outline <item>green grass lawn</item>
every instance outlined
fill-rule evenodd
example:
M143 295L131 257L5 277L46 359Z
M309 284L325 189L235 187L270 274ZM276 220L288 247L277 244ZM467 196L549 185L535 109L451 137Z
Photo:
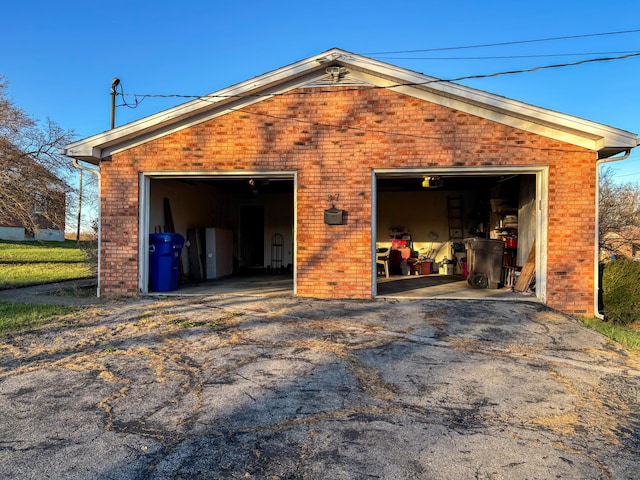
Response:
M76 310L72 307L48 305L33 305L20 303L0 302L0 335L5 335L19 330L44 324L55 320L58 316L66 314Z
M0 240L0 287L7 287L46 283L56 281L92 277L93 273L86 253L78 247L75 241L55 242L16 242Z
M593 318L580 318L580 321L587 327L597 331L620 344L626 349L633 351L640 351L640 332L619 325Z

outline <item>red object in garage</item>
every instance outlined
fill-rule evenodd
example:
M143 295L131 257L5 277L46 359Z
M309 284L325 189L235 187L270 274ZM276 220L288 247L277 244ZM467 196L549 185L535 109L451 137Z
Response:
M459 264L460 262L461 273L464 279L466 279L469 275L468 265L466 256L459 260Z

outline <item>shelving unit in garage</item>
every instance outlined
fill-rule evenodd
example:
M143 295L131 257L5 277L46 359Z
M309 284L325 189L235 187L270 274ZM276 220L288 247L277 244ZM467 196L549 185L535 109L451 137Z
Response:
M493 227L492 238L500 239L505 242L503 265L503 277L502 282L506 287L512 287L516 281L515 274L517 255L518 223L517 208L506 208L492 214L492 218L495 218Z

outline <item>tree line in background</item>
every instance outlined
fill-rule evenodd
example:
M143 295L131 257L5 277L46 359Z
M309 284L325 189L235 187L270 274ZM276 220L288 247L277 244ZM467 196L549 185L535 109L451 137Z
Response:
M600 180L599 217L599 247L601 260L624 257L631 259L640 260L640 183L615 183L613 176L613 171L609 168L605 168L601 171Z

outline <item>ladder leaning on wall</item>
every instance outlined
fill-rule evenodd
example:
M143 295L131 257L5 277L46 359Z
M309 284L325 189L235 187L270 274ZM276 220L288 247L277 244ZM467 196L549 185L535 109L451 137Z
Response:
M462 196L448 196L447 199L448 224L449 232L449 240L453 243L461 243L464 236L464 226L463 215L464 211L463 206L463 200Z
M276 273L280 273L283 267L283 237L280 233L276 233L272 235L271 244L271 269Z
M463 241L464 237L464 214L463 197L459 195L460 196L447 196L447 203L448 224L449 234L449 240L451 243L451 257L455 265L456 259L455 252L464 251Z

